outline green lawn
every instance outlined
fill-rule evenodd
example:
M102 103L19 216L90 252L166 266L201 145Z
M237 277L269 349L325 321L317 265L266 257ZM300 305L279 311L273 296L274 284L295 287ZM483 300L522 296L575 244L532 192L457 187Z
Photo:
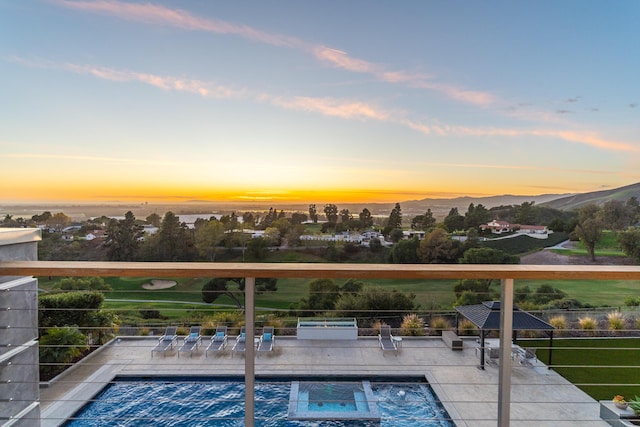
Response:
M594 306L623 306L625 298L632 296L637 296L640 292L640 281L634 281L613 280L609 281L573 280L520 280L516 282L516 292L519 287L527 285L533 291L543 284L548 284L567 293L568 298L574 298L583 303L591 304Z
M121 312L129 312L133 315L143 308L153 308L161 311L162 315L174 320L186 319L208 315L220 310L234 310L235 303L232 299L224 295L218 298L213 305L191 304L163 302L152 302L146 303L128 302L124 300L157 300L193 302L198 303L202 302L200 290L206 279L177 279L178 285L174 288L166 290L146 290L142 288L142 284L147 283L151 279L113 278L107 278L107 282L112 286L113 291L107 294L108 299L116 299L124 301L105 301L104 308ZM455 280L422 281L400 280L372 280L365 283L406 292L416 293L416 303L424 310L428 310L434 307L451 306L454 299L453 288ZM312 279L279 279L278 284L278 291L260 294L256 295L255 301L256 307L274 309L286 311L295 303L309 296L309 284ZM342 284L346 280L336 280L337 284Z
M612 231L604 231L600 240L596 245L595 250L596 259L599 256L616 256L625 257L626 255L621 249L617 241L616 233ZM565 255L579 255L588 256L587 251L584 245L580 241L576 242L576 249L553 249L554 252Z
M622 306L625 298L638 295L640 291L640 281L630 281L546 280L548 281L522 280L516 282L516 288L527 285L533 292L539 286L546 283L567 293L569 297L596 306ZM114 290L105 296L110 299L133 300L150 300L202 302L201 289L208 279L186 279L182 278L174 279L178 284L173 288L162 290L146 290L141 287L152 278L104 278ZM367 280L366 283L416 294L416 302L422 309L443 308L450 308L455 298L453 291L456 280ZM308 286L311 279L279 279L277 292L256 295L256 306L285 310L302 299L308 297ZM55 282L42 277L39 281L41 288L50 289ZM223 295L215 303L233 305L234 301ZM184 310L184 304L175 305L176 310ZM194 306L194 310L206 309L206 307ZM105 306L110 308L115 305L109 301ZM498 293L499 288L496 282L493 288ZM337 280L341 285L346 280ZM133 308L141 303L132 303Z
M584 391L596 400L609 400L619 393L629 399L640 394L640 338L611 338L607 339L553 339L553 369ZM542 362L547 363L549 340L526 340L519 343L527 347L537 347L537 356Z

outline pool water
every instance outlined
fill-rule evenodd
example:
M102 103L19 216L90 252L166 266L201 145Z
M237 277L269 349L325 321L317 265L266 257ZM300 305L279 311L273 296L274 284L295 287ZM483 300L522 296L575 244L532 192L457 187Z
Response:
M240 427L244 425L244 383L242 379L237 380L200 378L194 379L185 378L155 379L132 378L122 379L118 378L63 425L68 427L91 426L225 426ZM413 382L383 382L371 381L371 388L381 416L381 421L312 421L288 420L287 415L292 380L271 380L256 380L255 391L255 425L266 427L284 426L299 427L367 427L380 426L415 427L419 426L440 427L454 426L426 383Z

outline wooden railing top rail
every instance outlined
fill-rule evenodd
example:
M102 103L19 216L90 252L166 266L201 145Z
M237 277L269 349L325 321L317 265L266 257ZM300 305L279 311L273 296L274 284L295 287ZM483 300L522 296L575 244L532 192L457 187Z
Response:
M414 279L519 279L640 280L640 266L586 265L521 265L435 264L346 264L324 263L227 263L127 262L57 261L1 261L0 266L0 276L91 276L114 277L234 277L281 278L343 278Z

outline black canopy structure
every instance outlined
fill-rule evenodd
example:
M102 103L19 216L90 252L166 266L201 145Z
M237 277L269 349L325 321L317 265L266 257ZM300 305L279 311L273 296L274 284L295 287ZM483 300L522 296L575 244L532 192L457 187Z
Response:
M500 329L500 301L487 301L479 304L456 307L457 314L456 319L457 324L460 314L469 320L480 330L481 347L484 351L485 343L485 338L488 333ZM549 351L548 364L550 367L552 360L553 326L539 318L514 306L513 309L513 337L514 343L517 338L517 330L541 330L548 334L549 338ZM481 354L480 368L484 369L485 361L485 355L483 350Z

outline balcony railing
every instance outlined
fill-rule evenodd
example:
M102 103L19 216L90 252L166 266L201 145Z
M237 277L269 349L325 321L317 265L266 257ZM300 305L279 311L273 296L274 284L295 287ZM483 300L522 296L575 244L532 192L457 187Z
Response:
M255 337L255 278L291 278L306 279L322 278L349 279L499 279L501 283L500 361L498 372L497 420L499 426L510 426L510 419L512 375L511 340L513 331L512 318L515 281L523 279L552 280L609 280L640 281L640 266L589 266L493 265L412 265L322 264L200 263L133 263L8 261L0 263L0 276L88 276L111 277L161 277L186 278L245 277L245 309L246 341L252 343ZM255 369L256 363L254 346L247 345L244 363L245 393L245 425L254 426L254 401Z

